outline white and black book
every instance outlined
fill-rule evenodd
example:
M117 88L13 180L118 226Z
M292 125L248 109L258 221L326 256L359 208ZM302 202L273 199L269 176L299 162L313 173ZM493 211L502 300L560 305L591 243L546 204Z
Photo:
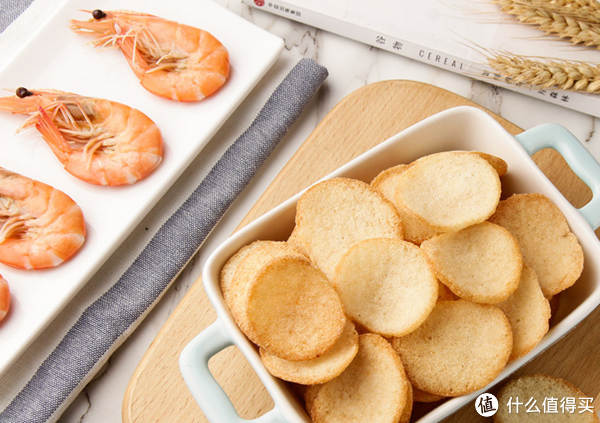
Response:
M504 51L518 55L586 62L595 65L600 63L600 51L571 44L546 35L535 28L515 21L489 0L419 0L415 1L397 0L242 0L244 3L276 15L284 17L422 62L458 73L600 118L600 95L541 88L522 84L516 84L509 79L503 78L487 65L483 50Z

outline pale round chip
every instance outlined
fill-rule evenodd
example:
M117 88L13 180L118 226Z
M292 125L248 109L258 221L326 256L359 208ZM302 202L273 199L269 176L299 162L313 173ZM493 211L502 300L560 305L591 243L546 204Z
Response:
M223 267L221 272L221 276L220 280L221 290L225 299L226 299L235 272L237 268L240 263L253 249L270 242L271 241L256 241L252 243L247 245L246 245L241 248L232 256L230 258Z
M491 217L490 221L504 227L513 234L520 246L524 262L535 271L544 295L550 297L568 288L574 284L581 274L584 260L583 251L576 237L571 231L565 218L559 209L546 196L539 194L515 194L500 203L495 214Z
M409 212L405 208L402 204L396 202L396 197L397 183L400 176L408 167L408 165L401 164L383 171L372 180L371 186L381 192L385 198L392 202L398 211L402 221L403 235L405 240L418 244L434 236L440 233L423 221L415 217Z
M549 328L549 320L551 316L551 310L549 302L543 295L536 275L529 267L524 266L521 274L521 278L517 289L507 300L495 305L504 312L510 322L513 333L513 348L509 361L515 360L523 356L533 349L540 341L547 332Z
M288 243L296 248L301 252L308 257L308 253L305 248L302 239L300 232L299 226L295 226L292 232L287 240Z
M233 274L229 286L226 290L225 300L237 324L244 333L252 342L256 343L256 337L251 328L247 314L247 303L250 287L254 278L258 275L262 268L272 260L279 257L293 257L305 259L305 256L299 252L296 248L285 242L269 241L256 241L249 245L247 249L242 248L235 254L240 254L240 257L232 256L230 265L228 266L227 273L229 275ZM221 278L221 282L222 286L228 283ZM235 264L239 258L239 263Z
M313 423L338 423L358 422L381 423L397 423L403 416L403 412L407 406L408 392L410 388L410 384L406 376L400 359L385 339L375 334L364 334L359 336L359 352L348 368L338 377L320 386L311 393L311 398L307 398L307 408Z
M309 189L302 195L297 204L296 223L300 228L303 243L310 258L327 276L330 280L334 277L335 268L344 253L353 245L361 240L380 237L402 239L402 227L400 217L394 206L376 190L367 184L357 180L342 178L336 178L318 183Z
M462 152L445 152L426 156L413 162L400 176L396 195L397 203L404 205L407 211L437 230L445 232L456 231L484 221L493 214L500 199L501 187L498 173L486 160L475 154L466 154Z
M600 423L597 412L592 403L593 398L587 395L569 382L563 379L542 374L533 374L519 377L510 381L499 390L498 397L499 408L493 419L493 423ZM585 404L589 405L586 412Z
M309 412L316 398L319 391L323 385L319 384L320 385L314 385L308 386L304 395L305 405L305 409Z
M345 370L355 357L358 351L358 333L355 329L353 323L348 319L340 337L333 346L321 356L313 360L301 361L290 361L282 359L261 348L260 355L263 363L269 372L280 379L305 385L310 385L321 384L333 379L338 376Z
M506 300L517 288L519 282L523 261L519 246L510 232L498 225L488 222L483 222L458 231L440 235L423 242L421 247L441 282L448 286L452 292L461 298L480 303L495 304Z
M414 402L430 403L439 401L445 398L444 396L437 395L426 392L417 388L413 386L413 398Z
M342 333L346 320L342 304L337 293L323 273L305 258L287 256L276 258L261 268L257 276L252 280L249 290L245 309L249 327L256 340L255 343L272 354L284 359L292 361L312 360L324 354L333 346Z
M386 336L402 336L416 329L427 317L436 303L438 294L438 282L421 250L416 246L406 241L384 238L375 238L358 242L344 254L337 267L333 283L341 299L348 317L359 323L371 332Z
M395 182L397 182L397 176L404 172L410 165L404 164L398 164L398 165L385 169L378 174L370 183L371 186L376 189L381 191L383 195L391 201L390 194L393 198L395 191Z
M508 170L508 164L502 159L496 156L489 154L476 151L471 152L477 155L486 160L497 172L500 177L504 176Z
M393 346L400 356L410 381L417 388L433 394L450 397L464 395L482 388L494 380L506 365L512 349L512 334L509 322L503 312L494 306L474 303L464 300L438 302L426 321L415 331L401 338L393 338Z

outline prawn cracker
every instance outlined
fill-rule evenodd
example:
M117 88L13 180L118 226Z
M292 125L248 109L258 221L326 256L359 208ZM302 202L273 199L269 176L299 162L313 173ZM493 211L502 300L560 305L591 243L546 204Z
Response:
M224 298L226 299L233 277L238 266L245 257L255 248L269 244L269 241L256 241L247 245L246 245L241 248L232 256L230 258L223 267L221 271L220 284Z
M269 372L275 376L287 381L305 385L312 385L324 383L329 381L340 375L350 364L358 352L358 333L350 320L347 320L342 333L340 337L333 346L324 354L316 359L303 361L290 361L282 359L261 348L260 355L263 363Z
M493 423L599 423L600 419L593 408L590 412L581 410L581 401L588 401L591 409L593 399L569 382L563 379L542 374L533 374L519 377L510 381L499 390L498 401L501 406L493 417ZM535 410L541 411L549 398L556 399L557 413L537 412ZM509 408L506 404L513 403L517 397L523 400L520 407L513 406ZM567 399L573 399L571 405L573 412L569 412ZM565 404L563 410L559 404Z
M272 354L289 361L312 360L326 353L335 343L341 335L346 322L346 318L340 298L324 274L305 257L285 256L274 259L261 268L250 284L245 308L249 326L255 338L255 343Z
M308 253L305 248L303 242L299 227L295 226L292 232L287 240L288 243L295 247L301 252L308 257Z
M468 394L482 388L494 380L505 367L512 349L512 333L509 321L501 310L494 306L474 303L464 300L438 302L426 321L415 331L403 337L393 339L393 346L400 356L411 383L417 388L436 395L452 397Z
M336 423L359 422L382 423L397 423L401 418L406 419L403 415L409 396L410 383L406 377L401 360L385 339L375 334L364 334L359 336L359 351L350 366L338 377L322 385L312 392L310 402L307 397L307 408L313 423Z
M435 402L439 401L445 398L444 396L432 394L425 391L419 389L413 386L412 388L413 392L413 398L414 402L428 403Z
M351 319L358 322L369 331L384 336L402 336L416 329L427 317L435 305L438 295L438 281L431 269L423 252L416 246L406 241L386 238L375 238L358 242L346 252L337 266L333 283L341 299L347 314Z
M415 217L406 210L404 206L396 201L396 195L397 183L400 176L408 167L408 165L401 164L387 169L376 176L371 183L371 186L379 191L390 201L394 204L401 218L403 230L404 238L408 241L419 244L425 240L437 235L439 232L423 221Z
M533 349L540 341L549 329L549 322L551 315L551 310L549 302L544 296L542 292L535 272L526 266L524 266L522 271L518 288L507 300L495 305L504 312L510 322L513 333L513 349L509 361L515 360L523 356Z
M490 221L506 228L518 241L523 257L524 262L535 271L544 295L550 297L572 286L580 276L583 269L584 258L583 251L576 237L571 231L563 214L546 196L539 194L515 194L505 200L501 201L495 214L491 217Z
M497 171L499 177L503 176L507 173L508 169L508 164L502 159L496 156L489 154L477 151L470 152L475 154L484 159Z
M256 343L256 337L253 333L249 321L247 310L247 300L251 284L253 280L259 273L261 269L274 259L280 257L288 257L305 258L297 249L285 242L269 241L256 241L245 248L244 246L235 254L230 258L229 267L226 263L222 272L221 287L227 287L229 275L233 274L229 283L229 288L225 290L225 299L234 319L240 328L250 340ZM240 260L234 270L235 261ZM224 269L225 275L222 274Z
M361 240L381 237L388 238L402 239L402 226L400 217L392 203L387 200L376 190L362 181L344 178L337 178L321 182L311 187L302 195L297 204L296 223L300 228L303 244L311 259L332 281L335 271L335 267L345 252L353 245Z
M440 235L422 243L421 248L427 257L440 281L450 288L452 292L461 298L480 303L495 304L506 300L516 290L519 283L523 261L519 246L515 239L510 232L498 225L488 222L483 222L458 231Z
M398 181L396 195L396 202L401 205L416 218L426 223L438 231L447 232L456 231L486 220L493 214L499 201L501 192L500 180L497 172L486 160L475 154L465 154L465 152L445 152L426 156L415 161L403 172Z

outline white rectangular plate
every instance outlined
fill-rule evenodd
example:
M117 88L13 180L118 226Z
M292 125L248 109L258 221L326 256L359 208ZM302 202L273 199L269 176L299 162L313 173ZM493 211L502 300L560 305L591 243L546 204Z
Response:
M15 135L25 116L0 114L0 166L48 184L65 192L80 205L86 218L88 235L82 250L70 260L57 268L39 271L24 271L0 265L0 273L8 280L12 293L11 312L0 325L0 375L12 363L91 277L191 162L276 60L283 48L283 41L209 0L180 0L173 2L154 0L108 0L100 2L104 10L125 9L148 13L207 30L221 41L229 51L231 67L230 78L218 93L198 103L181 103L160 98L146 91L139 83L120 52L115 49L100 51L87 44L93 37L74 33L69 28L69 19L87 20L91 16L78 10L94 10L100 3L90 0L67 0L25 44L15 58L0 69L1 87L13 89L23 86L33 89L56 89L120 102L140 110L156 122L163 134L165 147L163 162L149 177L133 185L124 187L103 187L90 185L74 178L65 171L34 128Z

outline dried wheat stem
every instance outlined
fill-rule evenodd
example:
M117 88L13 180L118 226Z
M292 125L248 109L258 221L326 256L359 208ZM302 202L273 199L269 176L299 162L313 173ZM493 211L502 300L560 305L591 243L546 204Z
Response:
M501 6L502 11L513 16L523 23L533 25L548 34L568 39L574 44L582 44L586 46L593 46L600 50L600 7L583 4L585 0L581 0L581 4L575 0L555 0L551 2L542 0L491 0Z
M506 52L487 51L485 53L488 63L498 74L514 83L564 90L593 93L600 93L600 65L592 65L584 62L555 60L549 59L535 58L516 55Z

